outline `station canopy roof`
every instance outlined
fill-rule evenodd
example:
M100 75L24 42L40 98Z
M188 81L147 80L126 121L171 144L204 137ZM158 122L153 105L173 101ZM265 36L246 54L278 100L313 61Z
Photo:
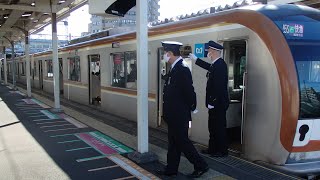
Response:
M13 41L17 41L21 40L24 41L24 35L23 30L27 31L32 34L42 31L44 27L52 23L51 20L51 13L57 13L57 21L61 20L69 16L70 13L75 10L87 3L88 0L0 0L0 46L8 46L9 44L8 40Z

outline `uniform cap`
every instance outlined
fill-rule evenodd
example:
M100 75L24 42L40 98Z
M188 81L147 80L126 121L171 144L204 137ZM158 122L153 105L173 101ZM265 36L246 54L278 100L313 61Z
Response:
M206 44L205 50L208 51L209 47L210 48L217 50L221 50L224 49L223 46L222 46L219 44L211 40Z
M164 47L164 51L166 51L179 50L182 45L183 47L183 44L179 42L173 41L163 41L161 42L163 47Z

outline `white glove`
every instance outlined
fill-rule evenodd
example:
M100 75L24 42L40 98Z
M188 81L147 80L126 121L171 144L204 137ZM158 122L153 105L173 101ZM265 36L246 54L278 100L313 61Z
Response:
M209 104L208 105L208 109L213 109L215 107Z
M199 113L198 112L198 110L196 108L193 112L192 110L193 114Z
M191 53L190 52L188 57L192 60L196 61L198 58L197 56Z

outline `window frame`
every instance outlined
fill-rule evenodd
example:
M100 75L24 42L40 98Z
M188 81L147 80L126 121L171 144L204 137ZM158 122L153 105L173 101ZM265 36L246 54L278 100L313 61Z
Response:
M77 82L81 82L81 65L80 56L73 56L75 57L70 57L66 58L68 59L68 80ZM76 76L78 77L77 80L73 80L72 78L71 71L73 71L74 69L71 70L71 61L74 61L75 65L74 64L74 68L76 67L76 62L77 60L79 65L78 68L79 66L78 70L74 70L76 71L77 75Z
M137 53L134 49L134 51L127 51L110 53L110 57L111 71L111 76L110 86L112 87L128 89L133 90L137 90L137 72L136 73L135 78L135 80L133 81L128 82L128 75L132 74L128 72L128 62L133 60L135 62L133 63L130 62L130 65L133 64L135 65L135 72L136 70L137 71ZM115 64L114 60L115 60L114 56L120 54L121 64L120 70L121 68L122 70L119 74L120 80L118 77L118 79L120 82L115 83L116 79L114 78L115 72ZM122 83L121 80L123 78L124 81ZM130 54L133 54L133 58L131 57L132 55ZM123 74L123 77L120 75ZM130 86L132 87L128 87L128 85ZM128 84L129 82L130 84L130 85ZM128 57L129 54L129 59Z
M232 103L240 103L244 101L243 97L243 93L245 90L245 83L243 78L245 73L247 72L248 58L248 40L246 39L236 39L228 41L224 41L224 47L223 56L225 61L226 61L228 68L228 92L231 104ZM239 62L235 62L230 60L230 54L232 42L238 42L243 41L240 43L244 43L245 50L244 52L245 54L241 57ZM241 58L244 57L245 64L244 65L244 70L241 74ZM239 74L240 75L238 80L236 83L236 78L235 78L237 74ZM237 73L237 69L240 71ZM232 85L231 83L230 81L232 81ZM233 69L232 70L232 71L229 70Z
M49 78L53 78L53 61L50 59L46 60L45 59L46 73L46 77ZM49 72L51 69L51 73Z

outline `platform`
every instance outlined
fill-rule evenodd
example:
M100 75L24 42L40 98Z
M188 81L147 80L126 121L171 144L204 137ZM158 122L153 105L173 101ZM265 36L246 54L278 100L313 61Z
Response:
M53 102L37 95L27 99L23 90L17 91L12 90L9 86L0 85L0 172L2 179L169 179L166 177L160 177L155 174L155 170L164 167L164 158L167 151L154 145L150 145L150 149L160 157L160 161L151 163L138 165L127 158L127 154L134 151L136 147L136 137L126 133L79 112L63 106L63 113L56 113L52 112ZM186 159L182 159L177 179L188 179L186 175L194 170L190 164L185 163ZM234 179L211 169L200 179Z

